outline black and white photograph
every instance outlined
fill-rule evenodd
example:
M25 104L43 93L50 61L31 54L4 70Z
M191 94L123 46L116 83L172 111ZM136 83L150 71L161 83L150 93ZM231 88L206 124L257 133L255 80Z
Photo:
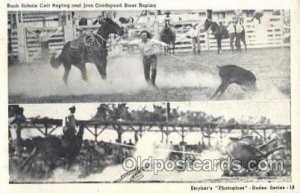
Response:
M47 11L8 11L8 95L10 104L41 103L106 102L204 101L211 100L289 100L291 96L291 58L290 43L291 39L290 28L290 9L209 9L187 10L158 9L136 10L117 10L111 9L106 11L71 10Z
M292 161L291 148L291 128L290 101L204 101L202 102L173 102L113 103L39 104L8 105L9 117L9 180L10 184L61 183L133 183L202 182L206 183L243 182L250 183L264 182L268 183L291 182Z

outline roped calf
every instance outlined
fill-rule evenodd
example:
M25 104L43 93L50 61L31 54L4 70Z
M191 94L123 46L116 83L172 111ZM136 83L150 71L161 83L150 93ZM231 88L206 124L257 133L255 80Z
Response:
M219 75L221 79L221 83L219 87L216 90L211 99L216 98L220 98L223 94L230 84L235 83L239 85L240 85L243 90L248 91L252 90L253 91L257 89L256 84L256 78L254 74L250 71L242 68L235 65L225 65L223 66L217 66L219 71Z

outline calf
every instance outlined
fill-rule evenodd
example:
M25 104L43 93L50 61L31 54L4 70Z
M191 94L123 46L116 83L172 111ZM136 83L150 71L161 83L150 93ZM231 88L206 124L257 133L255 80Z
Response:
M216 90L211 99L215 98L218 94L218 97L216 98L220 98L224 92L228 87L230 84L235 83L241 86L242 89L247 91L252 90L256 90L256 78L254 74L250 71L244 69L235 65L226 65L222 66L217 66L219 70L219 75L221 79L221 83L219 87Z

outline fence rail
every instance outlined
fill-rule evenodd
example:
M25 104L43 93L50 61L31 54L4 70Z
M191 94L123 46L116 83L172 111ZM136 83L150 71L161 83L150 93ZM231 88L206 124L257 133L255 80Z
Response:
M247 48L267 48L289 46L289 42L285 42L286 32L284 24L282 20L282 16L274 15L276 16L265 16L264 21L260 24L257 22L251 22L251 17L246 17L244 25L246 34ZM23 46L26 51L28 62L40 59L41 57L41 51L40 44L38 40L38 35L33 31L37 29L37 27L25 27L25 36L26 40ZM191 40L186 37L186 33L178 30L175 30L177 38L175 48L177 52L190 52L192 48ZM210 31L200 33L201 51L217 50L217 43L211 31ZM60 51L65 43L65 33L63 28L60 32L50 37L49 44L49 49L58 52ZM122 55L128 51L128 40L122 40L119 42L121 47L123 48L111 46L118 50L109 49L109 55ZM13 29L10 34L12 46L12 54L14 57L18 57L18 41L17 30ZM76 33L81 29L94 31L100 26L81 26L73 25L73 37L76 37ZM223 39L222 44L222 49L227 50L231 49L229 39ZM230 19L230 17L217 20L227 23ZM42 28L50 31L56 28L54 27ZM145 28L136 29L135 33L137 34ZM148 29L151 33L155 33L153 27ZM136 48L133 52L137 52Z

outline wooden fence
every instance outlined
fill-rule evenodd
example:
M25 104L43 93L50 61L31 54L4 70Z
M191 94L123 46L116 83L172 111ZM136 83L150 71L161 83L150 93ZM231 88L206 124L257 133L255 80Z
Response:
M251 22L251 18L246 16L244 25L246 33L247 48L268 48L289 46L289 42L284 41L286 31L282 19L281 15L271 15L265 16L264 21L260 24L256 21ZM41 58L41 50L36 31L37 29L41 29L41 27L30 27L24 27L24 30L20 31L24 33L25 40L23 44L18 43L18 35L16 29L12 29L10 34L12 46L12 54L16 57L18 57L18 47L23 45L26 55L26 62L30 62ZM57 33L50 37L49 46L51 51L59 52L66 41L66 25ZM176 52L191 52L192 47L191 40L186 37L186 31L183 32L178 30L176 33L177 37L176 44ZM217 43L210 30L200 34L201 46L201 51L217 50ZM129 42L125 39L119 42L122 47L120 50L117 45L118 53L111 49L110 50L111 55L119 54L120 55L127 53L128 48L127 43ZM76 32L79 28L83 28L87 30L96 30L98 26L83 26L71 25L72 36L67 39L72 39L76 37ZM222 48L226 50L230 49L229 39L224 39L222 42ZM59 27L46 27L41 30L46 30L50 33ZM227 24L230 18L226 18L220 19L217 22L221 21ZM135 34L139 34L142 29L137 29ZM154 29L148 29L150 32L154 31Z

